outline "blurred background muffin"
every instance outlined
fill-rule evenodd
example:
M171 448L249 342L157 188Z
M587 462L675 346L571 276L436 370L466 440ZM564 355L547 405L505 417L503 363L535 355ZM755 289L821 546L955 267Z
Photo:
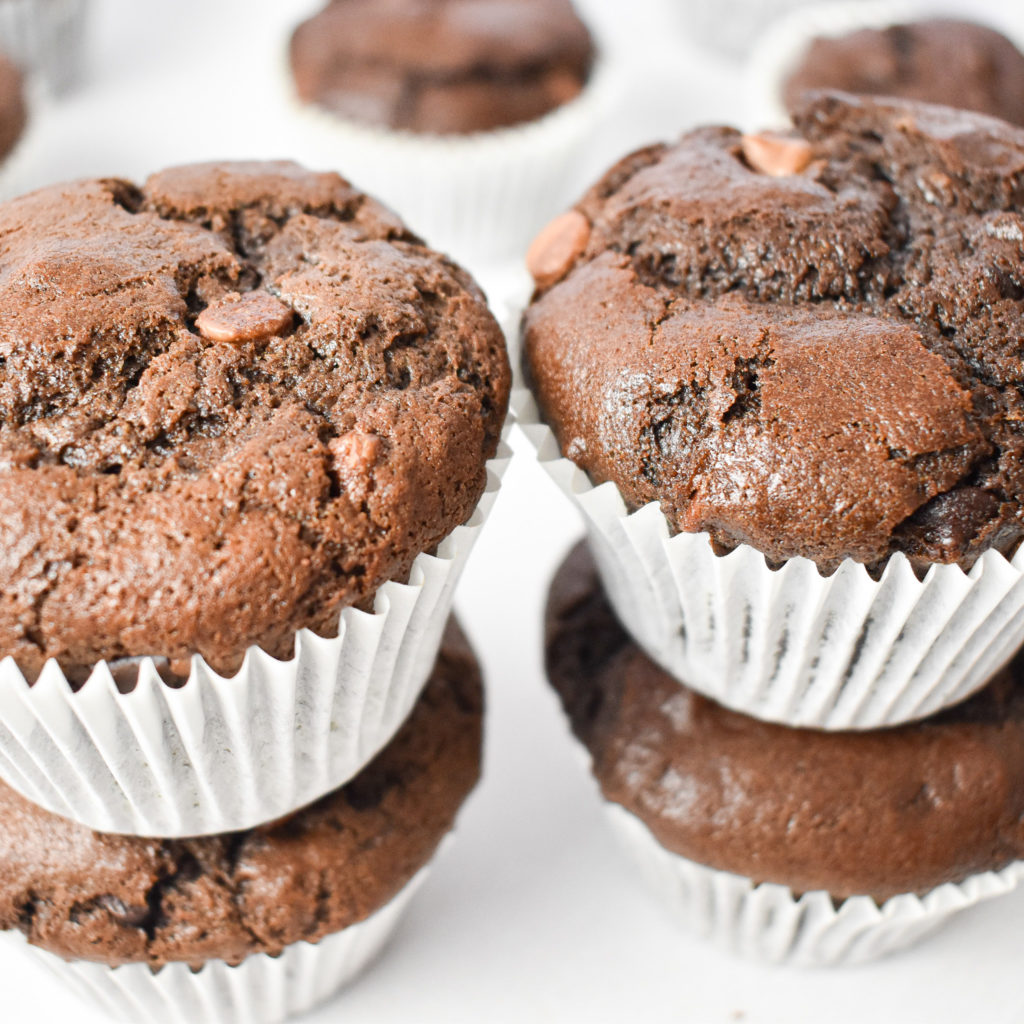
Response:
M836 89L859 94L896 96L947 105L992 115L1017 124L1024 124L1024 56L1008 38L991 28L970 21L949 19L930 19L874 28L863 28L838 37L819 36L812 41L795 70L784 82L783 93L787 109L794 110L807 90Z
M590 147L605 119L606 76L591 34L568 0L335 0L291 32L288 54L296 124L304 131L301 147L313 162L343 166L354 181L363 182L433 244L486 276L487 268L520 257L535 232L553 215L587 172Z
M0 54L0 161L4 160L13 150L21 138L25 130L28 118L28 114L22 73L12 61Z
M533 121L578 96L587 79L594 59L594 47L588 31L567 0L336 0L296 29L290 44L291 67L299 97L344 118L389 128L439 134L467 134Z

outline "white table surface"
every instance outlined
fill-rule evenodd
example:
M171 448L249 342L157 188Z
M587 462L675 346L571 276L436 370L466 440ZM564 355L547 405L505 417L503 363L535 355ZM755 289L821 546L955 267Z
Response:
M497 507L464 578L457 605L484 664L490 693L485 779L462 814L455 843L446 851L383 959L339 998L306 1018L310 1023L385 1024L510 1024L521 1021L655 1024L931 1022L1024 1022L1024 893L971 910L922 946L876 965L844 971L802 972L764 968L723 954L680 931L642 887L604 828L592 785L582 772L541 669L540 620L546 586L560 556L581 530L575 514L537 468L521 437ZM286 28L311 7L311 0L97 0L86 85L72 97L41 112L30 146L31 185L97 173L137 177L167 164L223 157L303 156L274 69ZM594 157L595 169L627 148L702 121L744 120L743 79L738 69L648 26L660 0L585 0L626 53L622 115L610 124ZM16 952L0 948L2 1022L102 1021ZM999 0L972 5L999 12Z

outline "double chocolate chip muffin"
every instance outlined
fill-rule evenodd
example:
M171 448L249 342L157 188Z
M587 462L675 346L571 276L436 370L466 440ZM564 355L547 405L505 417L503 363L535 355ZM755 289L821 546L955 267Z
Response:
M538 288L524 319L525 372L562 452L598 482L614 481L632 510L656 500L674 531L707 532L719 553L750 544L775 564L803 555L827 573L849 557L878 573L893 554L902 551L919 571L936 562L970 567L987 548L1012 554L1024 533L1024 376L1019 355L1024 303L1024 132L994 118L905 101L825 94L812 97L795 113L796 136L747 136L725 127L699 128L672 145L655 145L625 158L535 241L528 260Z
M588 550L581 545L565 560L551 590L546 619L546 666L578 739L588 748L603 796L640 819L664 848L691 861L752 880L786 885L796 894L825 890L835 901L866 894L879 904L903 892L924 895L942 884L1001 869L1024 855L1024 661L1020 656L974 698L927 721L897 728L857 733L829 733L770 724L730 711L687 688L648 659L619 624L602 589Z
M365 920L389 903L430 860L480 774L483 691L478 664L457 627L450 625L437 664L407 723L385 749L344 787L283 819L243 832L177 841L101 834L44 811L0 782L0 930L20 930L30 943L67 960L84 960L111 966L140 963L156 969L178 961L197 969L212 959L234 965L257 953L276 956L296 942L313 943Z
M46 188L0 206L0 649L31 679L51 657L75 680L100 659L161 655L184 674L188 657L199 653L219 672L233 672L252 643L277 657L288 658L300 628L334 636L342 607L368 607L381 583L404 579L417 555L431 550L471 515L485 487L485 463L496 451L507 402L510 375L501 332L470 276L409 233L395 216L334 173L311 173L289 162L184 166L153 175L142 187L109 178Z
M290 49L292 71L299 98L347 119L393 129L436 134L468 134L534 121L576 97L587 81L594 56L593 40L567 0L336 0L295 30Z
M813 40L783 85L784 102L790 110L798 109L805 92L831 88L851 93L897 97L952 106L988 114L1018 124L1024 124L1024 56L1005 35L985 26L968 21L948 19L928 19L880 28L865 28L838 37L820 37Z

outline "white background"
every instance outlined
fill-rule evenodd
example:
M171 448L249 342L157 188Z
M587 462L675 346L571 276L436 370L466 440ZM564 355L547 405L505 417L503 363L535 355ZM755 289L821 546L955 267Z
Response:
M485 665L490 701L485 780L461 816L457 840L444 855L383 959L337 1000L307 1018L310 1023L390 1024L643 1021L649 1024L724 1022L1004 1022L1024 1020L1024 893L970 910L936 937L879 965L844 971L801 972L763 968L720 953L683 933L641 886L604 829L594 789L582 771L540 667L540 620L545 588L559 558L579 531L578 521L517 440L518 455L461 587L458 607ZM286 30L311 7L305 0L96 0L85 85L69 99L41 110L26 154L30 185L97 173L136 177L168 164L224 157L303 156L303 142L290 123L278 67ZM590 172L626 148L702 121L745 120L748 94L741 70L655 24L659 0L588 0L620 52L625 84L619 117L605 130ZM0 1022L99 1021L14 950L0 949ZM972 5L998 13L999 0Z

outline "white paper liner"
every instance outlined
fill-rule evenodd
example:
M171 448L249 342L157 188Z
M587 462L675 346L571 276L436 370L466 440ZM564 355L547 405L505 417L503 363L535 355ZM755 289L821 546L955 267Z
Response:
M299 942L287 947L277 958L261 954L248 957L235 967L219 961L209 961L198 972L181 963L169 964L155 973L145 964L132 964L114 968L84 961L69 962L27 943L20 934L14 937L21 947L110 1018L132 1022L151 1021L161 1024L275 1024L327 1000L369 965L386 944L413 895L423 882L429 868L424 868L384 907L365 920L314 943Z
M727 56L740 57L749 50L772 19L795 10L814 9L817 5L815 0L667 0L674 5L677 23L682 25L687 35L694 43L711 47Z
M537 120L523 125L463 136L440 136L378 129L350 122L294 97L293 118L304 127L306 160L335 170L393 209L428 244L474 266L522 257L538 230L563 209L587 172L586 145L600 129L614 91L609 63L598 60L580 96ZM286 88L293 94L290 70L285 62Z
M384 747L407 717L432 670L451 607L454 588L497 493L510 453L503 442L497 458L489 463L487 490L472 518L443 541L435 555L422 554L414 561L408 583L388 582L377 590L373 614L350 608L343 610L338 637L325 639L305 629L297 633L294 658L283 662L252 646L235 677L221 677L196 655L187 684L175 690L162 682L151 658L139 659L138 684L130 694L119 694L107 663L100 663L80 690L73 693L57 663L50 661L30 688L11 657L0 660L0 778L41 807L100 831L172 838L243 830L286 815L344 784Z
M923 718L978 691L1024 642L1024 547L1009 561L995 550L984 553L968 574L955 565L936 565L919 581L902 553L892 556L880 580L872 580L863 566L847 559L831 577L821 577L812 561L796 557L777 570L769 570L761 553L745 544L725 556L714 555L707 533L670 535L669 523L655 502L629 514L620 491L612 482L594 487L585 473L560 454L553 432L540 422L536 404L528 393L518 388L513 395L514 416L536 449L543 468L583 513L591 546L609 598L623 624L646 652L673 676L720 703L755 717L794 726L841 730L880 728Z
M1024 878L1024 861L1016 861L1000 871L976 874L959 884L946 883L922 897L912 894L898 895L879 905L868 896L853 896L836 905L828 892L815 891L796 897L785 885L755 884L747 878L698 864L665 849L641 820L617 804L605 802L614 831L663 905L678 923L734 953L772 963L806 967L851 965L873 960L911 944L942 925L954 914L979 902L1012 892Z
M10 56L29 72L38 76L53 93L60 93L71 87L80 76L83 64L88 0L0 0L0 51Z
M795 70L814 39L841 37L861 29L871 28L880 29L925 16L939 16L911 2L890 2L886 0L838 0L799 8L780 19L762 34L752 52L748 66L748 82L747 91L751 104L752 120L746 127L752 130L788 127L792 123L783 98L783 88L787 79Z

